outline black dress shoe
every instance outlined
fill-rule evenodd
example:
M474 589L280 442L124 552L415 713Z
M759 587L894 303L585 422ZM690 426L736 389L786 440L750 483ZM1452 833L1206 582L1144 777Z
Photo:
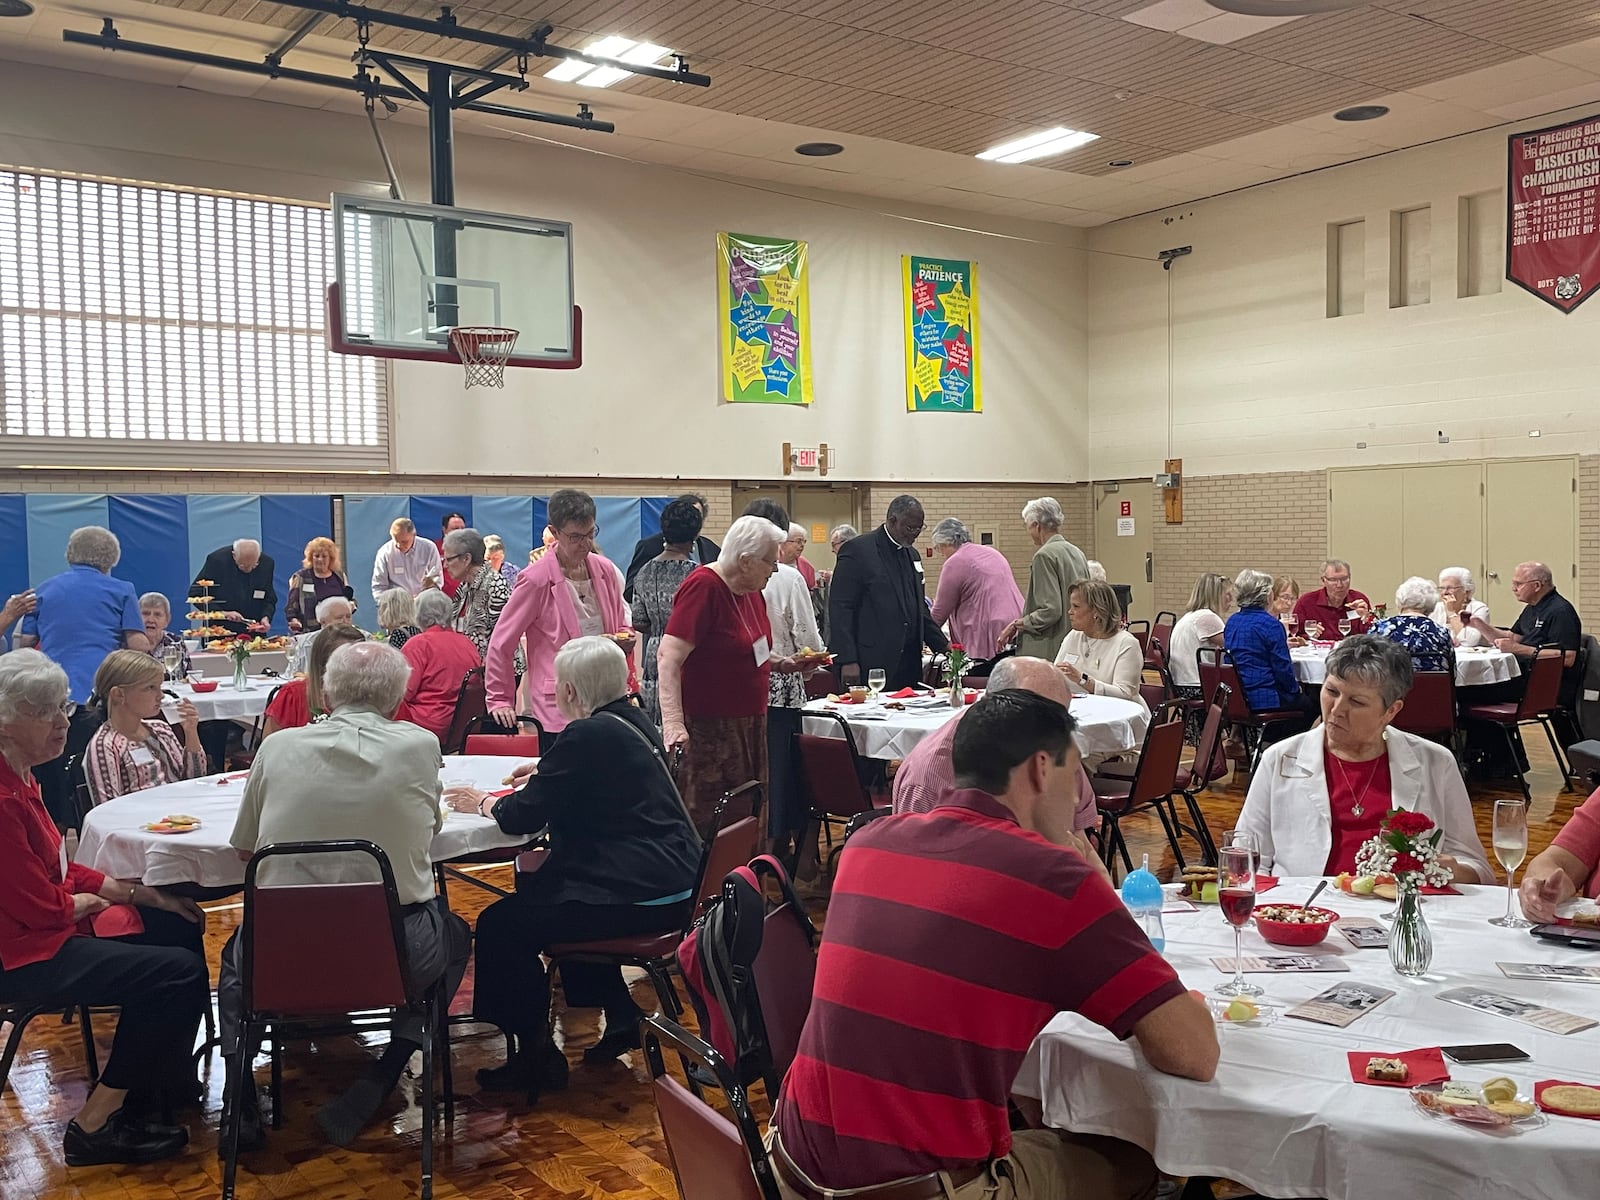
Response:
M636 1022L609 1028L598 1041L583 1052L583 1063L590 1065L601 1065L611 1062L627 1051L638 1049L641 1045L639 1027Z
M188 1145L189 1135L186 1127L151 1124L124 1117L120 1109L111 1115L101 1128L91 1133L83 1130L76 1120L69 1123L63 1140L64 1156L68 1167L108 1164L138 1164L155 1162L178 1155Z
M565 1091L568 1085L569 1068L564 1054L552 1045L547 1045L535 1055L521 1051L500 1067L479 1069L475 1074L482 1090L493 1092L524 1092L530 1105L544 1092Z

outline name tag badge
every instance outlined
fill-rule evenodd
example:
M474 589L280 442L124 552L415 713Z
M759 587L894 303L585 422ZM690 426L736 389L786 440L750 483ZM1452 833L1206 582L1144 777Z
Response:
M752 645L754 660L758 667L766 664L771 656L771 646L768 638L764 636L757 639Z
M265 591L261 589L258 589L253 591L252 595L254 599L259 600L264 599Z
M130 760L137 766L155 766L157 760L151 751L143 746L135 746L130 753Z
M316 589L315 583L302 583L302 589L303 593L314 593ZM260 598L262 594L258 593L258 598Z

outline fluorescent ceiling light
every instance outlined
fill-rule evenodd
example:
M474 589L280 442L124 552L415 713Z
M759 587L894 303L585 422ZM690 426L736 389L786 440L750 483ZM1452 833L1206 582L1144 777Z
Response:
M979 153L977 157L981 159L1012 164L1058 155L1098 140L1098 135L1056 126L1051 129L1001 144Z
M613 35L592 42L584 48L584 54L602 58L609 58L636 65L653 65L671 53L668 48L649 43L638 43L629 38ZM630 76L632 72L617 67L601 66L579 59L565 59L545 73L545 77L560 82L576 82L583 86L602 88L610 86Z

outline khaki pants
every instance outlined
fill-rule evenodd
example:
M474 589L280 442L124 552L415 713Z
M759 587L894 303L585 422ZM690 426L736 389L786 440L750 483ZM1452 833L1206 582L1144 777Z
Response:
M991 1164L989 1171L956 1188L941 1174L946 1200L1148 1200L1155 1196L1158 1176L1154 1162L1142 1148L1115 1138L1042 1130L1015 1132L1011 1153ZM783 1200L803 1200L776 1171L776 1181ZM834 1193L848 1200L849 1190Z

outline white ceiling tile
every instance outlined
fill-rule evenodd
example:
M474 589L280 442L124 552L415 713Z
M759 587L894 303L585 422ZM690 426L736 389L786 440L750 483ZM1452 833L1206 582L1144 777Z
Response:
M1559 91L1540 95L1524 100L1494 107L1490 110L1495 116L1508 120L1520 120L1558 112L1565 109L1590 105L1600 101L1600 78L1593 82Z
M1297 17L1262 17L1233 13L1223 13L1179 30L1183 36L1217 45L1232 44L1258 33L1303 18Z
M1158 0L1158 2L1124 15L1123 20L1151 29L1167 31L1177 31L1220 15L1217 10L1204 0Z
M1540 56L1524 56L1495 66L1407 89L1427 98L1466 104L1483 109L1508 104L1591 82L1595 76L1578 68L1554 63Z
M1600 74L1600 36L1561 47L1554 47L1543 51L1540 56Z

